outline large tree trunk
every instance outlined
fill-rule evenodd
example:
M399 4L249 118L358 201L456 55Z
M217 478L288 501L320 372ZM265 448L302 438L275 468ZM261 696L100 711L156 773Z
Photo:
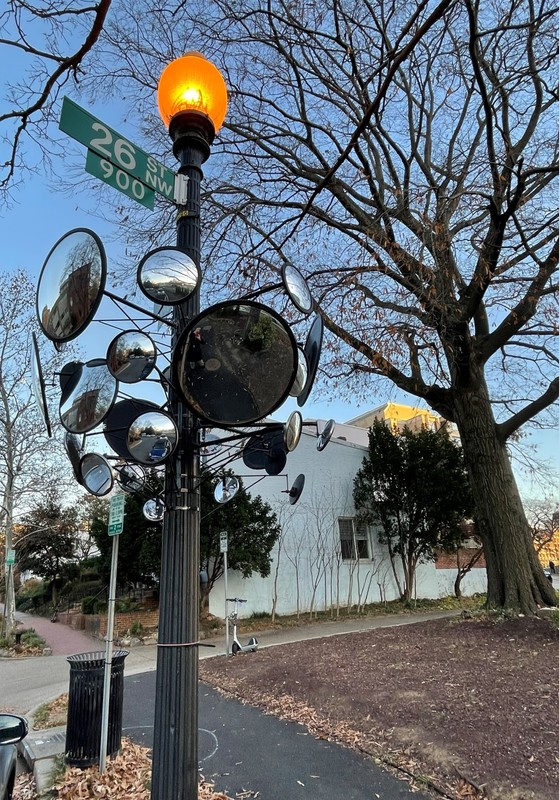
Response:
M500 441L485 383L482 378L473 386L455 391L455 418L461 438L466 464L475 488L476 526L483 542L487 568L487 604L489 608L503 608L532 615L539 606L556 605L556 594L544 575L535 551L505 443Z

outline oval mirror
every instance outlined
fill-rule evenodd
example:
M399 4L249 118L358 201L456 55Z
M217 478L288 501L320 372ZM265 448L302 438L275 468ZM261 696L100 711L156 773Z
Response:
M289 495L289 502L292 506L297 502L303 490L305 482L305 474L299 474L295 480L293 484L288 493Z
M180 336L173 357L173 370L175 381L192 412L204 421L220 426L247 424L260 420L281 405L288 395L296 375L297 365L297 346L290 328L276 312L260 304L249 301L227 301L213 306L195 318Z
M163 520L165 510L165 506L163 502L159 497L155 499L150 499L143 505L143 513L145 518L153 522L158 522Z
M87 326L95 314L101 300L106 280L106 258L102 242L92 230L79 228L66 233L52 248L43 265L39 278L37 291L36 306L39 323L45 335L55 343L68 341L78 336Z
M182 302L198 289L201 277L200 271L196 264L184 251L177 247L170 246L155 249L144 256L138 267L137 280L139 287L148 298L162 305L171 305Z
M149 411L140 415L133 420L128 428L126 445L130 457L141 464L154 465L165 462L174 451L178 441L178 433L176 425L170 414L160 411Z
M116 403L110 411L104 422L104 428L103 432L109 446L123 459L129 459L130 455L127 446L127 436L129 427L133 420L141 414L151 410L156 410L159 408L155 403L139 399L130 398Z
M288 452L292 452L298 445L302 434L302 417L301 413L297 411L293 411L290 415L284 427L283 441L285 448Z
M69 392L67 383L60 402L60 417L63 427L72 433L85 433L93 429L102 422L111 409L115 401L118 389L118 383L108 370L106 360L96 359L81 365L78 379Z
M146 480L146 474L144 468L139 464L121 464L114 467L117 483L125 492L134 493L140 492L144 489Z
M239 480L233 476L224 476L217 484L214 491L214 498L218 503L223 504L229 501L236 495L239 490L240 486Z
M305 356L303 350L298 346L298 361L296 377L290 392L290 396L297 397L300 395L307 381L308 370Z
M317 442L316 446L318 451L323 451L331 439L335 428L335 422L333 419L329 419L325 425L322 431L317 438Z
M304 354L308 369L307 379L301 392L297 397L297 403L300 407L304 405L312 389L315 379L321 353L323 334L323 322L321 317L317 315L312 325L306 340L304 348Z
M306 315L310 314L313 310L314 302L306 281L300 271L295 267L291 265L284 265L282 268L282 278L286 292L293 303L300 312Z
M33 394L40 414L45 425L48 437L51 438L52 434L48 409L45 385L36 335L32 331L31 364L31 375Z
M138 382L148 377L156 364L156 348L150 336L142 332L134 330L127 330L117 335L109 345L107 352L107 366L111 374L120 381L129 384Z
M94 453L87 453L81 458L79 470L81 478L80 482L92 495L100 497L109 493L113 486L113 472L107 460L101 455Z
M283 429L275 428L252 436L245 444L242 453L243 462L248 468L258 470L264 469L266 464L270 449L274 447L280 447L283 442Z

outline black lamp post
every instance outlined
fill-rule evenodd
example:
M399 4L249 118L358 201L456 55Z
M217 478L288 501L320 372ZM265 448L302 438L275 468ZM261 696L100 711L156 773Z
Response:
M163 525L160 594L159 644L157 664L152 786L152 800L195 800L198 796L198 642L200 543L198 428L195 420L178 393L170 386L170 407L179 429L179 447L166 469L166 511ZM225 116L227 104L227 93L224 81L217 68L198 53L190 53L170 64L163 72L158 89L159 110L173 141L173 151L180 163L179 173L188 178L187 201L177 209L177 244L198 266L200 261L200 188L203 162L208 158L212 141ZM199 291L174 308L175 341L199 310Z

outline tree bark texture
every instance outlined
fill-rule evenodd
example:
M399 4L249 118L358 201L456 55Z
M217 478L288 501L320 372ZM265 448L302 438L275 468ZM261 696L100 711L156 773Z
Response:
M555 593L544 575L535 551L505 443L500 441L485 383L479 376L473 386L455 391L455 419L461 438L466 462L472 484L477 489L474 499L476 510L476 525L483 543L487 568L487 604L489 608L503 608L533 614L539 605L556 605Z

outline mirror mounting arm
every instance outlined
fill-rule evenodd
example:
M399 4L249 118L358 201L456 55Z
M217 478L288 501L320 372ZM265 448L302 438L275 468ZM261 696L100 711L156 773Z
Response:
M117 304L120 303L149 317L154 320L162 323L173 329L177 327L175 322L154 313L145 308L133 303L132 302L120 297L105 289L104 294L107 297Z

